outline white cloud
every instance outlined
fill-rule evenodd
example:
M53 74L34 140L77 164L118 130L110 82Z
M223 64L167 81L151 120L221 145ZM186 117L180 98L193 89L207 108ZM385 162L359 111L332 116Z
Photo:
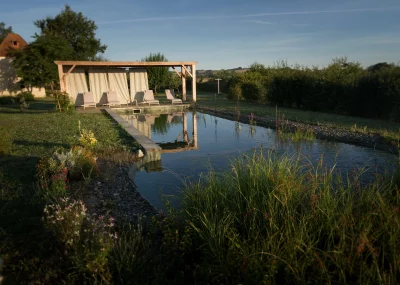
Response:
M283 12L273 12L253 14L237 15L218 15L188 16L166 17L165 16L161 17L136 18L116 20L102 21L96 22L100 25L134 22L164 21L175 20L200 20L223 19L231 19L248 18L252 18L266 16L281 16L304 15L318 14L341 13L371 12L399 10L400 7L376 7L374 8L362 8L354 9L332 10L301 11ZM259 24L268 24L271 22L258 21Z
M249 20L245 22L257 23L256 24L270 25L274 25L274 23L266 21L256 20Z

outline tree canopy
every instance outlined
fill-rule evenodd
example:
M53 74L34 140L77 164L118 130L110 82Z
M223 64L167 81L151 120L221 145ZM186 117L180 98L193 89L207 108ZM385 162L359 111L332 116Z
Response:
M151 89L154 89L155 93L157 93L157 89L166 84L170 78L170 74L168 70L168 67L149 67L147 68L148 74L148 78L149 84ZM155 54L150 53L150 55L142 59L142 61L147 62L164 62L168 61L166 57L163 54L159 53L153 53Z
M4 22L0 22L0 43L2 42L7 35L8 34L13 32L11 26L7 27L6 28L6 24Z
M66 5L64 10L54 18L48 17L44 19L35 21L35 25L41 30L40 36L49 37L59 37L65 39L68 44L74 51L73 58L68 58L71 60L96 60L99 53L104 53L107 47L101 44L100 40L95 38L95 32L97 28L94 21L90 20L80 12L79 13L72 11L69 5ZM36 39L40 35L35 35Z
M90 20L80 12L78 13L71 10L70 6L66 5L64 9L58 15L53 18L49 17L41 20L37 20L34 24L40 29L40 33L33 36L35 40L31 43L23 50L15 51L14 55L15 59L13 63L17 70L18 75L23 78L24 82L34 86L55 85L58 81L58 72L57 67L54 63L55 60L96 60L101 59L101 54L106 50L106 46L101 44L100 40L95 37L95 32L97 28L94 21Z

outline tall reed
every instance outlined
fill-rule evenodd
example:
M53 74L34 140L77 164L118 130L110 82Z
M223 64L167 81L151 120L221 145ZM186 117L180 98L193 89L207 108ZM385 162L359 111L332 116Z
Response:
M333 174L333 169L325 170L320 162L315 168L307 164L299 157L278 157L274 154L255 153L252 157L245 156L232 162L232 170L223 177L217 177L212 171L206 180L188 186L184 193L181 212L181 217L192 227L194 234L192 238L193 246L200 249L203 259L202 267L207 267L213 280L224 284L241 283L245 284L306 283L328 283L393 284L400 280L400 215L399 210L400 192L393 182L380 179L369 185L359 185L359 173L348 175L346 180Z

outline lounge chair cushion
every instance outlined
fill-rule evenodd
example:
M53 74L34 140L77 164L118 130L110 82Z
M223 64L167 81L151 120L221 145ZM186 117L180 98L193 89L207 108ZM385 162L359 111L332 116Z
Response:
M175 97L174 90L172 89L165 89L165 93L167 97L168 100L172 100L171 101L172 104L177 103L181 103L181 104L183 103L181 99L176 99Z
M93 98L93 93L89 91L85 92L84 91L83 96L84 103L83 106L85 110L85 107L94 106L96 109L96 103Z

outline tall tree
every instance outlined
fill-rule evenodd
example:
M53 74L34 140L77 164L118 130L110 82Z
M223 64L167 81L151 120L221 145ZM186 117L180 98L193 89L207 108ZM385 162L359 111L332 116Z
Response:
M6 24L4 22L0 22L0 43L2 42L7 35L8 34L13 32L11 26L7 27L6 28Z
M59 59L69 59L73 56L74 52L65 39L59 37L49 36L38 36L35 41L30 44L23 50L16 50L12 52L12 56L15 57L13 63L17 70L18 76L22 78L24 85L29 86L42 86L47 85L51 87L52 90L59 80L57 67L54 63L54 60Z
M149 84L151 89L154 89L154 92L157 93L157 89L166 84L170 77L169 70L168 72L168 67L149 67L148 69L147 67ZM159 53L153 53L155 54L150 53L150 55L142 59L142 61L147 62L164 62L168 61L166 57L163 54Z
M100 40L95 38L95 32L97 28L94 22L85 17L81 13L73 12L67 4L64 10L59 14L53 18L49 17L35 22L35 24L40 30L40 34L35 34L34 41L23 50L17 51L13 54L15 58L13 62L19 76L23 78L24 82L36 86L43 86L48 85L53 86L59 82L57 67L54 63L55 60L97 60L101 58L101 54L105 51L106 45L101 45Z
M64 10L54 18L48 17L45 19L35 21L35 25L41 30L40 36L60 37L66 40L69 46L73 49L74 53L72 60L96 60L99 53L104 53L107 47L101 44L100 40L95 38L95 32L97 28L94 21L90 20L81 13L82 12L77 13L71 10L70 6L66 5ZM39 35L35 35L36 39Z

